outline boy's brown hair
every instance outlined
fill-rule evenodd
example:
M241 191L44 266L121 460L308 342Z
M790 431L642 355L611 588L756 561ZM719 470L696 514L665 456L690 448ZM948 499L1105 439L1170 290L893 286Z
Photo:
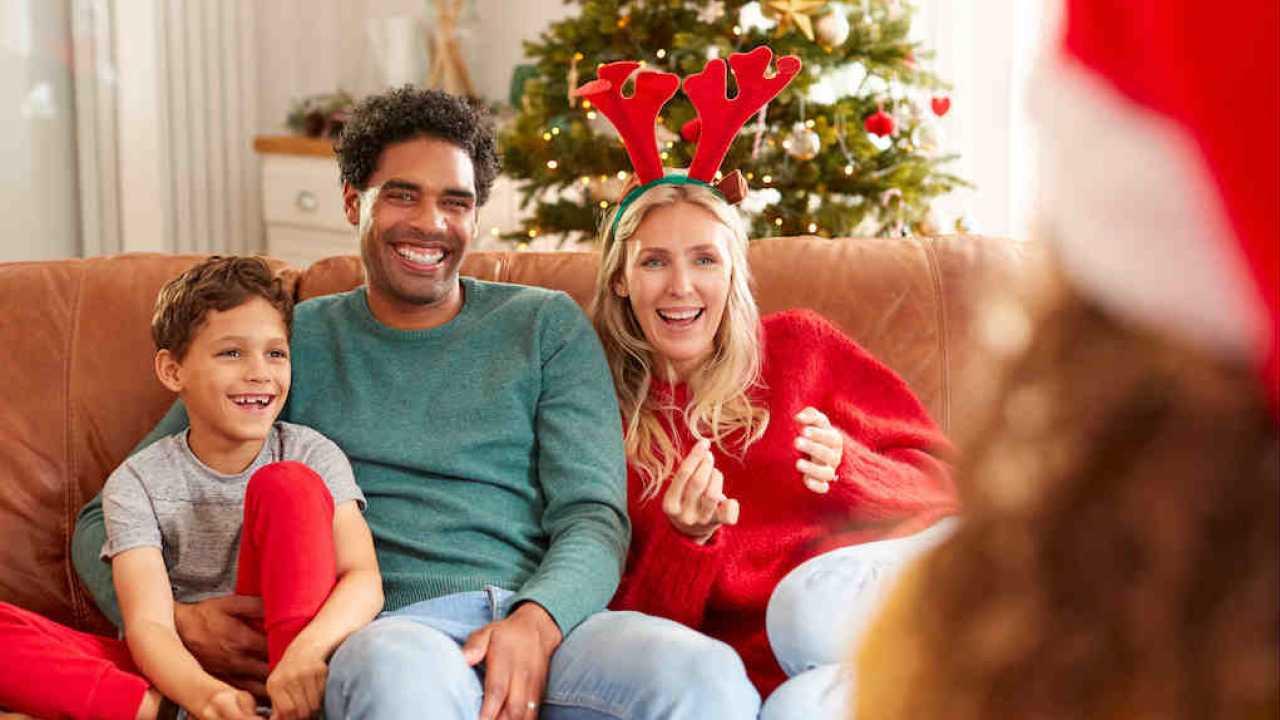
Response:
M157 350L168 350L179 362L183 359L197 331L211 311L226 311L239 306L255 297L261 297L281 313L287 333L291 333L293 313L293 299L263 259L256 257L228 256L214 256L189 269L165 285L158 295L151 327Z

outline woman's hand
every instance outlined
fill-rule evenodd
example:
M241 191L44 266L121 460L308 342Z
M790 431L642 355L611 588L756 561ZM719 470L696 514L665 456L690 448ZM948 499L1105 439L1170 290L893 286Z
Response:
M797 460L796 467L803 475L803 482L810 491L823 495L829 491L831 483L837 481L836 470L842 460L843 438L839 431L834 428L826 416L815 408L807 407L795 416L803 428L795 441L795 447L809 457Z
M723 474L715 468L709 440L703 439L698 442L681 463L672 477L663 499L663 509L673 526L699 544L706 544L721 525L733 525L737 523L739 509L737 501L726 497L723 492Z

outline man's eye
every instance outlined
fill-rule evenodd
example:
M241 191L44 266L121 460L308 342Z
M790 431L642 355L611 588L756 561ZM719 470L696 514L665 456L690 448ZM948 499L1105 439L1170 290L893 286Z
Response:
M237 358L241 356L240 350L234 349L228 349L222 351L218 353L218 356L222 356L226 357Z
M414 198L412 192L405 190L394 190L389 195L390 198L399 202L412 202Z
M274 350L269 353L272 358L283 359L288 359L288 352L281 350Z

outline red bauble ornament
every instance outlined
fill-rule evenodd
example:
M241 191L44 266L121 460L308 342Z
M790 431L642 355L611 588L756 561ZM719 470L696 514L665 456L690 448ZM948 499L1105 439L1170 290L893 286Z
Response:
M895 131L895 123L893 118L880 107L877 111L868 117L865 121L864 126L867 132L881 137L892 135Z
M680 133L682 138L687 142L692 143L696 143L700 137L702 122L700 118L696 117L681 125Z
M950 110L951 102L949 98L945 96L938 96L931 99L931 107L933 111L937 116L942 117Z

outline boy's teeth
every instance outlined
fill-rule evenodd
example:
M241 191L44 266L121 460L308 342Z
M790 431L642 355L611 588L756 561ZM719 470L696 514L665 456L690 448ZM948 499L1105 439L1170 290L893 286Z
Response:
M437 249L421 250L406 246L400 246L395 249L400 255L414 262L422 264L433 264L442 260L444 255L443 251Z
M272 395L245 395L233 397L233 402L239 405L248 405L255 404L264 407L270 404Z

